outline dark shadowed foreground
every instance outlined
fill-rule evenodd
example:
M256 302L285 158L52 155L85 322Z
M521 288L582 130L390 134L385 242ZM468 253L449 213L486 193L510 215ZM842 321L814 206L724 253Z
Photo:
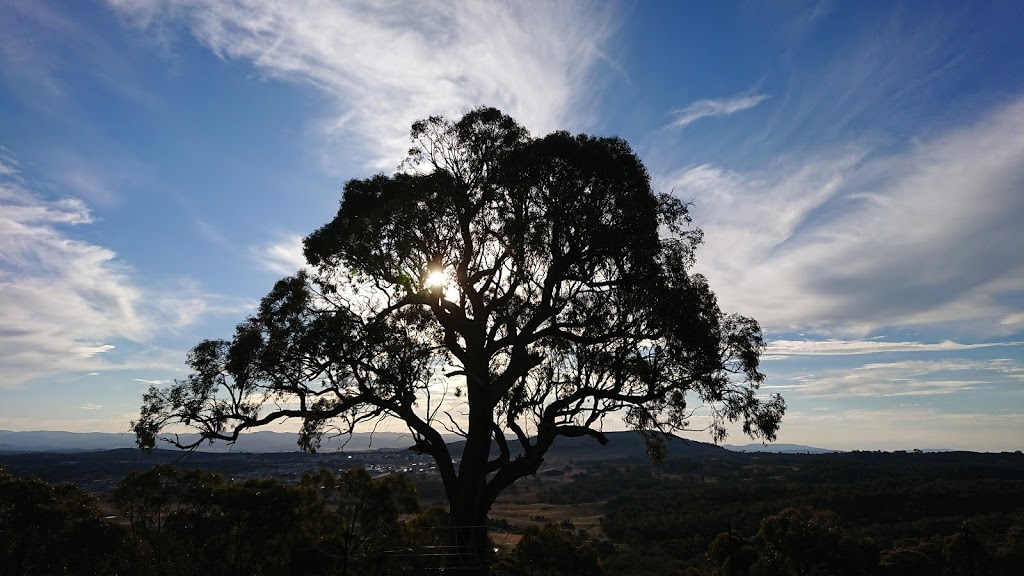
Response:
M667 461L652 466L638 441L609 460L557 449L537 476L519 480L495 504L487 520L491 574L687 574L691 576L733 574L1017 574L1024 557L1024 456L1017 454L938 453L740 454L698 444L692 452L672 441ZM4 465L20 474L29 472L95 486L113 469L129 470L98 495L0 471L0 569L3 574L334 574L423 573L442 568L458 574L446 536L445 496L437 473L367 473L344 463L370 463L368 455L247 454L196 454L174 466L138 460L125 464L139 452L113 451L104 453L3 455ZM306 465L331 465L332 471L297 471L304 457ZM259 477L260 462L264 470L280 472L287 482ZM198 463L226 473L189 470ZM388 461L389 450L375 456Z

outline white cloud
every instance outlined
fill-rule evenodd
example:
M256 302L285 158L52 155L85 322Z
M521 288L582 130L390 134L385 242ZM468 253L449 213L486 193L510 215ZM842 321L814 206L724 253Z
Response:
M875 340L830 340L773 340L768 343L766 354L773 355L797 355L801 356L816 355L857 355L898 352L944 352L1003 346L1022 346L1024 342L1002 342L963 344L948 340L935 343L909 342L891 342Z
M205 291L197 281L183 277L175 282L169 282L158 291L151 291L147 298L148 311L163 331L178 331L194 324L205 318L215 315L238 316L252 311L256 306L255 302L247 299Z
M942 448L980 451L1011 451L1021 449L1019 440L1024 434L1024 414L1017 412L992 414L966 411L950 412L911 405L880 409L856 409L821 411L789 411L781 429L778 441L804 444L843 450L881 450Z
M18 175L19 171L17 167L17 162L8 149L0 145L0 177L14 177Z
M1020 329L1014 320L1024 288L1024 244L1018 226L1024 214L1024 98L987 114L973 125L950 129L947 134L893 155L854 148L797 161L784 160L758 173L740 173L705 165L682 170L660 185L686 199L696 199L695 219L706 232L706 244L699 255L698 269L708 275L725 308L752 315L773 329L802 328L862 336L885 326L932 326L942 324L964 334L1005 335Z
M611 6L571 1L534 4L488 2L358 3L192 0L158 3L146 0L108 0L113 7L147 30L164 30L183 20L198 40L222 58L247 61L267 76L312 84L334 98L334 118L322 121L325 136L331 139L336 131L353 132L367 141L361 151L372 150L367 162L381 169L394 169L407 147L407 130L412 121L433 114L454 115L480 104L498 106L533 130L544 132L585 122L595 66L605 58L603 46L611 36L615 20Z
M1001 320L999 324L1017 329L1024 328L1024 312L1020 313L1016 313L1008 315Z
M806 398L831 398L836 399L874 397L929 396L944 395L984 388L1007 387L1015 388L1024 372L1024 366L1020 362L1004 359L984 360L945 359L941 360L910 360L882 363L870 363L852 368L829 368L816 373L809 373L773 380L762 389L769 392L784 392L790 401Z
M305 267L306 263L303 253L303 236L296 234L281 235L277 240L263 245L251 248L251 253L261 267L280 275L293 275L300 269Z
M72 348L71 352L85 358L91 358L108 351L113 350L115 346L108 344L98 344L94 345L81 345Z
M8 417L0 416L0 429L15 431L34 431L43 430L73 432L103 432L124 433L126 439L130 440L132 436L128 428L128 422L138 418L138 411L110 412L109 408L105 410L97 408L103 412L87 411L88 415L98 417L81 417L76 414L68 414L58 418L22 417ZM83 405L78 408L88 410Z
M132 381L138 382L149 385L156 386L162 386L169 383L169 380L153 379L146 379L136 378Z
M16 172L8 171L0 177L0 319L0 370L4 375L0 387L16 387L42 376L66 373L91 374L101 370L138 368L167 369L182 362L183 356L151 345L127 358L120 350L120 342L151 343L155 336L189 325L203 316L222 312L235 314L251 308L251 303L204 293L195 283L186 282L156 290L143 287L133 275L131 268L111 249L76 238L75 229L94 222L89 208L78 198L47 200L25 188Z
M709 99L696 101L674 112L675 118L668 126L672 128L682 128L703 118L726 116L756 107L769 97L764 94L751 95L720 99Z
M128 278L126 266L109 249L72 238L63 228L69 226L87 224L93 221L89 210L77 199L50 201L41 200L22 188L15 180L0 181L0 316L5 320L0 332L4 345L0 347L0 366L5 374L4 385L18 384L43 373L96 368L102 364L102 356L114 348L110 341L119 338L142 339L148 329L138 310L142 293Z

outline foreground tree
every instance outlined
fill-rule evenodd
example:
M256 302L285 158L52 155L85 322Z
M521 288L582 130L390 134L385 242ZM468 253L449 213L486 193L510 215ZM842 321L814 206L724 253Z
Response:
M689 429L694 407L704 406L710 419L698 427L723 440L728 422L740 421L745 434L773 440L785 407L782 398L757 396L762 334L754 319L722 313L703 276L690 272L702 233L691 225L686 204L669 195L652 193L647 171L625 141L559 132L537 139L500 111L481 107L455 122L436 117L413 124L410 154L398 173L347 182L336 218L306 238L303 251L310 268L278 282L253 316L239 326L232 340L207 340L194 347L187 360L194 373L169 387L148 390L135 429L141 447L152 447L163 429L179 423L198 429L204 439L236 440L241 431L289 418L302 419L301 447L314 451L327 430L348 433L361 424L392 417L407 424L417 449L434 457L445 487L461 549L478 556L486 545L485 516L497 496L519 478L535 473L557 436L589 436L604 444L603 418L615 413L648 437L652 457L664 456L663 433ZM446 431L465 437L457 454L441 434Z
M327 469L304 476L301 485L306 497L302 512L309 553L292 567L299 573L336 574L340 575L378 573L379 562L365 562L379 557L385 550L405 545L412 540L407 525L400 521L403 515L417 514L421 511L415 483L403 474L392 474L374 479L364 468L347 470L336 476Z
M15 477L0 466L0 576L37 574L96 575L133 573L135 547L124 527L106 520L96 497L71 484L50 484L36 477Z
M601 564L597 551L591 547L589 538L581 532L574 532L574 526L566 520L562 525L549 522L542 527L527 527L513 552L498 572L502 574L529 576L545 576L549 575L568 576L603 576L605 572Z

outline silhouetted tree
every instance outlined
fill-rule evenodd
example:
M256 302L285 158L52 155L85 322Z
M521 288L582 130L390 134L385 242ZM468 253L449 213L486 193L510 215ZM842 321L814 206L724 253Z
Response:
M182 474L171 465L160 465L149 470L131 473L122 480L114 494L113 501L129 520L133 532L149 547L153 563L148 572L156 574L282 574L288 571L297 541L304 536L301 529L302 490L273 479L253 479L235 483L226 483L221 475L195 470ZM142 566L146 556L140 554L135 565L139 572L146 572Z
M120 481L112 497L113 502L120 512L128 519L132 532L147 542L154 554L156 563L161 565L163 557L163 529L168 517L178 507L180 500L180 475L177 469L170 465L160 465L148 470L130 473Z
M880 573L885 575L900 576L929 576L940 573L939 562L929 554L928 545L901 545L886 551L880 556Z
M133 566L134 548L126 531L122 526L105 520L95 497L70 484L53 485L34 477L14 477L0 467L0 576L41 574L95 575L124 573Z
M351 431L361 423L391 416L405 422L414 437L415 449L433 456L444 483L458 545L477 555L486 548L486 514L496 497L517 479L535 473L556 436L589 436L604 444L603 418L621 412L629 425L648 435L651 456L664 455L661 433L686 429L695 404L708 406L713 437L723 439L727 422L740 421L746 434L773 440L785 407L782 398L757 396L762 334L754 319L722 313L703 275L690 273L702 232L691 226L687 205L671 195L653 193L646 169L624 140L558 132L539 139L496 109L480 108L453 122L436 116L413 124L411 148L400 172L347 182L336 218L306 238L303 251L310 268L277 282L254 315L239 326L232 340L206 340L187 356L193 374L169 387L148 390L135 428L140 446L151 447L164 427L178 423L197 429L204 439L236 440L241 431L288 418L302 419L301 447L315 451L325 430ZM446 429L466 439L454 455L441 433Z
M1003 541L999 546L996 553L996 560L1000 568L1000 573L1009 575L1020 569L1024 564L1024 513L1017 518L1014 525L1010 527Z
M362 468L345 471L337 476L325 469L315 474L306 475L300 483L307 500L303 507L304 529L311 558L295 560L302 573L327 573L344 575L354 573L373 573L380 555L388 548L397 548L410 542L408 528L401 520L401 516L420 512L418 493L414 483L404 474L393 474L374 479ZM363 560L356 570L351 567L354 560Z
M992 560L983 543L979 541L974 533L971 522L965 522L957 533L946 538L943 547L943 574L949 576L976 576L984 574L991 574L995 572Z
M879 561L879 552L873 542L848 533L843 527L839 515L829 510L819 510L811 508L789 508L777 514L762 519L757 533L754 537L760 556L750 569L752 575L786 575L801 576L815 574L858 575L876 573Z
M559 524L548 522L542 528L530 527L526 529L505 566L501 567L500 573L527 576L557 575L562 576L599 576L605 573L597 554L585 536L575 532L571 523Z
M752 542L731 530L720 534L709 544L707 553L708 559L716 568L715 572L716 576L739 576L749 574L750 568L758 560L758 553Z

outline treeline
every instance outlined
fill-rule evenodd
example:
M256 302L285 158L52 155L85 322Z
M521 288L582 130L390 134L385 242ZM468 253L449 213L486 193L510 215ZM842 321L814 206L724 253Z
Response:
M566 467L533 482L542 503L604 503L600 530L580 531L570 521L523 529L500 519L490 521L496 531L516 534L484 561L495 575L596 574L677 574L686 576L920 574L951 575L1020 574L1024 563L1024 460L1020 455L747 455L670 461L657 467L636 462ZM50 484L33 477L16 477L0 468L0 574L215 574L416 574L443 567L451 553L447 514L440 508L424 508L416 481L400 474L372 478L364 469L307 474L295 485L264 478L229 483L221 474L162 465L125 476L104 503L73 485Z
M421 507L416 486L406 475L396 474L373 478L364 469L307 474L297 486L269 478L227 483L221 474L195 470L184 472L165 464L146 471L131 473L120 482L110 501L116 514L104 513L99 499L71 484L51 484L34 477L15 477L0 467L0 575L244 575L347 575L436 573L455 562L445 510ZM526 529L516 547L477 561L492 566L496 573L514 575L564 573L602 575L599 558L589 549L586 539L554 525L540 529Z
M417 523L443 521L421 511L415 485L401 474L374 479L361 468L335 475L327 471L306 475L298 486L271 479L255 479L230 484L219 474L195 470L183 473L168 464L126 476L111 497L116 514L104 514L97 499L72 485L51 485L33 477L15 477L0 470L0 574L210 574L214 575L271 574L373 574L378 566L368 566L367 559L377 559L386 547L410 545L426 531L417 532Z
M541 501L556 504L605 502L601 527L606 543L600 548L605 569L614 574L1020 574L1024 568L1024 458L1019 454L909 454L853 453L828 455L744 455L713 459L676 460L661 466L602 467L575 473L572 481L549 486L540 491Z

